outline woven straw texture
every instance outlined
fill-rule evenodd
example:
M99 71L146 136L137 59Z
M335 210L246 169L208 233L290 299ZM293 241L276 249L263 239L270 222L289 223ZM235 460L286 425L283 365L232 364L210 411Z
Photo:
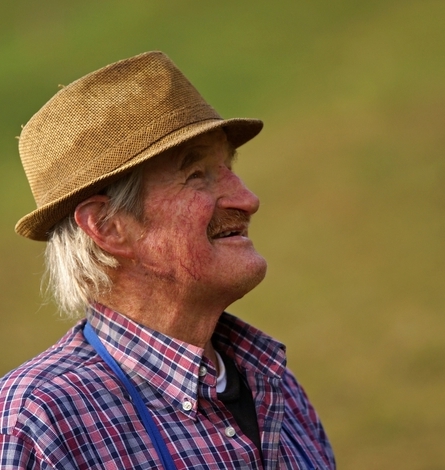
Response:
M150 158L193 137L216 128L224 128L230 140L236 148L260 133L262 122L254 119L234 119L224 120L203 98L167 56L160 52L148 52L110 65L83 77L62 89L32 117L21 133L19 147L22 163L38 208L18 221L16 228L18 234L36 240L47 240L49 231L55 224L74 211L77 204L117 179L132 168Z

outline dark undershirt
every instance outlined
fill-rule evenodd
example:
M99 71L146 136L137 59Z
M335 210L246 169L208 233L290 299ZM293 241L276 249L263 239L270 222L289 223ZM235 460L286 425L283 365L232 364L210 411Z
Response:
M227 385L225 391L217 394L218 398L226 407L231 413L234 419L242 431L255 445L262 456L260 436L255 406L251 391L240 372L238 370L234 362L224 354L220 353L222 359L226 368Z

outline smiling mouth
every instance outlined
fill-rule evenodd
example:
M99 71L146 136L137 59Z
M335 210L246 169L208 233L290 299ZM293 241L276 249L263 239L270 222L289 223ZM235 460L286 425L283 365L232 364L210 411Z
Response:
M217 239L233 237L238 236L247 236L247 229L243 229L245 230L227 230L219 233L213 236L212 239Z
M215 213L207 228L207 235L210 241L241 236L243 237L247 237L250 219L250 215L242 210L234 209L227 209L225 210L220 210Z

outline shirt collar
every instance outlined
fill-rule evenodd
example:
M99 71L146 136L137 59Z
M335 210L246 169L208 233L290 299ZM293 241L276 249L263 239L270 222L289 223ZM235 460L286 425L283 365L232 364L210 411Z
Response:
M90 307L87 314L88 320L107 349L128 375L139 382L148 382L173 400L182 402L190 397L195 403L197 399L200 367L204 365L211 375L207 378L209 385L216 385L216 371L213 366L203 355L203 349L170 337L141 325L105 306L96 303ZM219 321L212 340L216 349L221 351L233 360L241 370L248 370L267 376L282 377L286 363L284 346L250 325L224 311Z
M235 362L240 369L250 370L254 372L265 376L281 378L284 372L286 365L286 349L284 345L261 331L238 318L226 312L221 316L212 339L215 348L223 352Z
M183 401L187 395L192 396L197 394L197 379L203 354L203 349L169 337L141 325L111 309L96 303L91 306L87 315L88 320L109 352L130 377L138 376L137 382L147 382L175 400Z

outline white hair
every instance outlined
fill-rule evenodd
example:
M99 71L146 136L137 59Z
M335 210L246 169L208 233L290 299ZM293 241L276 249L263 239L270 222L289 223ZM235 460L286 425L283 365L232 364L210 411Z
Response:
M112 282L107 272L109 268L114 268L118 267L118 261L111 255L100 248L75 222L73 215L69 215L53 228L47 243L45 254L46 272L44 278L47 282L46 293L52 294L61 312L73 318L84 314L87 307L101 293L109 291L112 286ZM142 165L106 188L100 193L109 196L110 202L106 218L110 218L117 213L123 211L134 215L138 220L142 219L142 208L143 174Z

